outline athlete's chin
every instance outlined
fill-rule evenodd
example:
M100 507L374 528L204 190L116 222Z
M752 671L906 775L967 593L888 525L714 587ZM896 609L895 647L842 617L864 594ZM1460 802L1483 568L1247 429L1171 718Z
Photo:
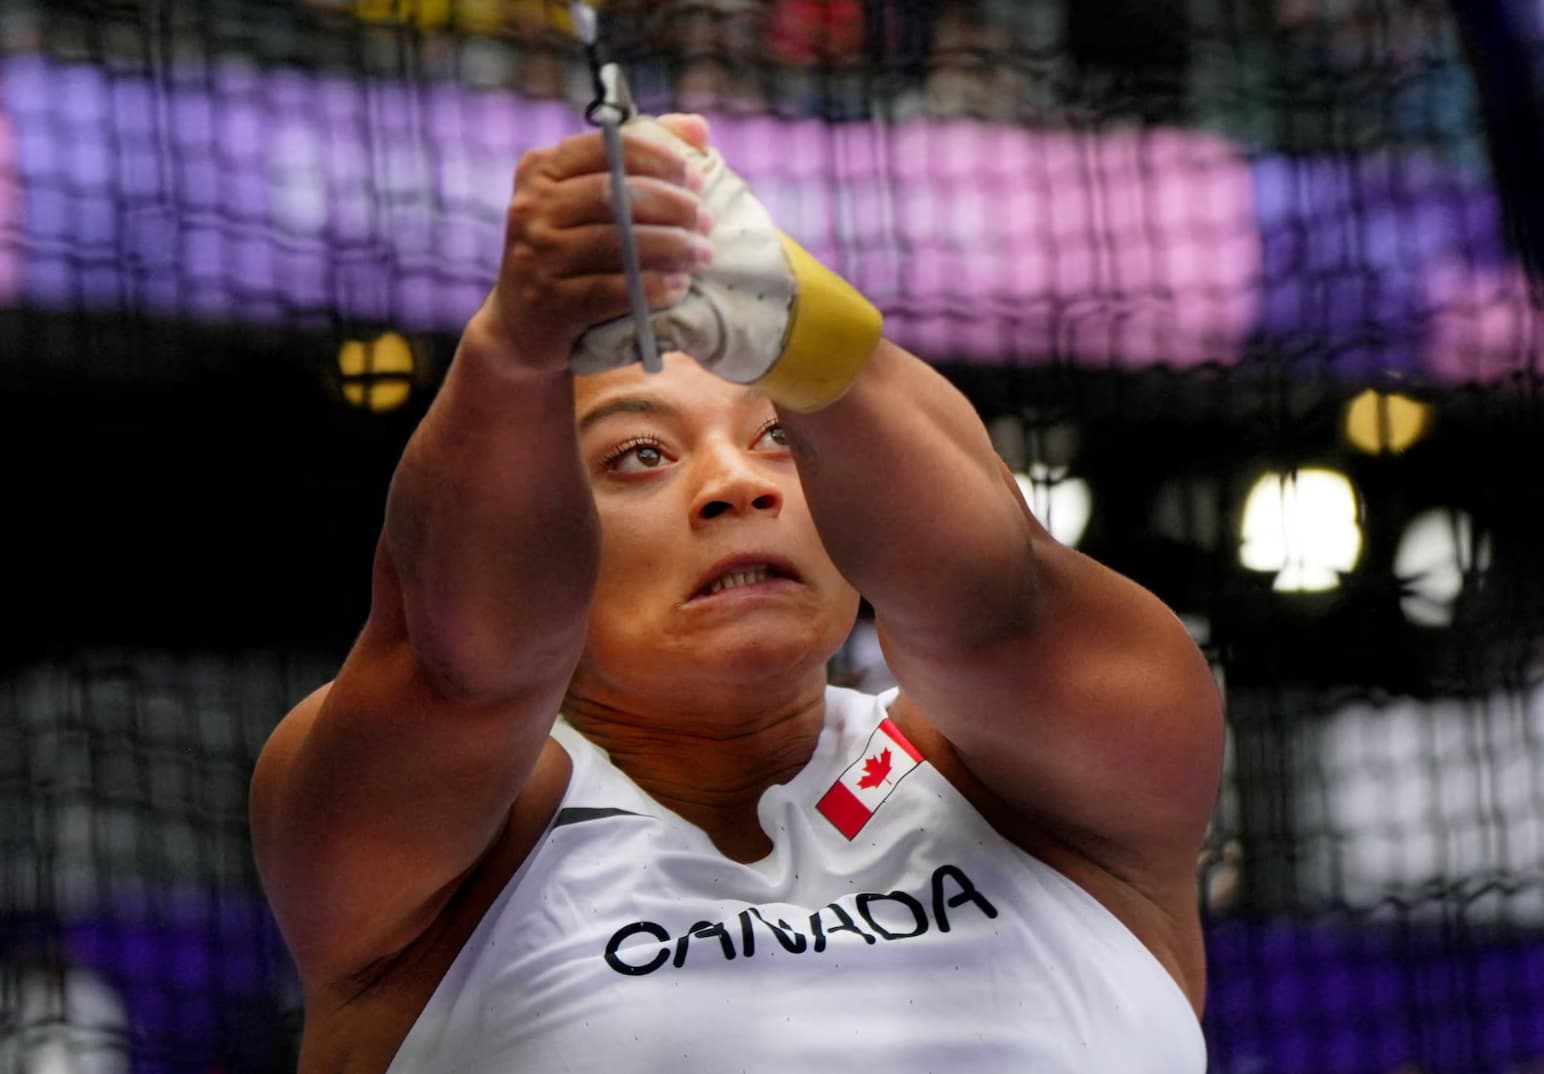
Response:
M827 660L840 644L840 638L815 626L810 618L769 621L770 617L754 616L684 633L642 633L624 645L607 645L592 639L575 679L605 683L612 692L664 700L681 693L704 698L710 695L728 701L743 692L782 691L811 676L823 676Z
M776 677L800 674L815 669L822 670L830 654L823 651L820 636L809 634L807 620L803 630L778 633L756 628L754 624L744 623L715 632L693 651L687 674L701 678L710 677L723 682L742 681L749 686Z

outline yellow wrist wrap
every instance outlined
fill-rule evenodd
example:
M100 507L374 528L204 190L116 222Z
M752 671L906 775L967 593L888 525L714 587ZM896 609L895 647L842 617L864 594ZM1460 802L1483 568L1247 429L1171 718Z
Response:
M883 319L881 313L855 288L824 266L784 233L778 234L798 287L789 317L781 354L776 363L754 383L778 405L802 412L818 411L838 399L857 375L880 341Z

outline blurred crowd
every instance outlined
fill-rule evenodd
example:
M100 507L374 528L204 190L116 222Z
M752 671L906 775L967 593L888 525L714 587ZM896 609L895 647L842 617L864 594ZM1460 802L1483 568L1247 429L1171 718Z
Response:
M607 48L625 62L639 95L667 95L684 107L741 111L794 110L839 115L873 100L876 71L890 81L881 93L930 92L964 98L983 83L980 78L942 79L930 87L929 78L938 67L982 67L979 58L994 51L1026 53L1037 23L1047 23L1053 39L1039 43L1051 47L1062 14L1055 5L1026 5L1012 0L596 0ZM301 0L309 8L385 27L407 26L425 32L447 31L522 47L497 53L461 38L454 46L472 58L474 81L511 86L538 98L574 95L573 53L562 48L572 29L566 3L555 0Z
M1059 124L1113 116L1201 124L1261 144L1308 150L1351 129L1415 124L1414 139L1432 142L1432 123L1457 129L1471 120L1460 48L1441 0L1270 0L1237 6L1222 25L1198 26L1197 6L1187 0L1085 0L1034 4L1025 0L595 0L607 45L623 61L646 108L657 104L714 111L821 115L834 120L881 112L895 119L918 115ZM514 89L533 97L582 97L589 88L572 43L567 0L298 0L311 13L330 19L417 31L420 69L452 71L461 82ZM1263 102L1301 99L1310 103L1291 116L1272 114Z
M607 52L623 63L643 107L849 119L965 116L1049 127L1137 121L1207 128L1254 147L1295 152L1337 151L1372 143L1447 149L1476 123L1472 78L1447 0L1251 0L1214 11L1193 0L594 0ZM513 91L529 98L588 102L591 81L573 37L568 0L163 0L165 37L148 41L144 19L105 15L98 0L14 0L0 6L0 49L13 56L43 49L63 58L125 61L124 70L170 58L193 62L231 53L266 65L334 69L369 78L407 78Z

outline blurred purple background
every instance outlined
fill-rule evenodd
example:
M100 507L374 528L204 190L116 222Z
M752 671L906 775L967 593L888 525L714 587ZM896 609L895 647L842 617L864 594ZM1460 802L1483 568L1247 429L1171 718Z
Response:
M789 231L886 309L892 336L931 359L1019 364L1058 359L1096 367L1231 365L1254 355L1315 354L1315 367L1354 378L1396 375L1444 383L1496 380L1538 365L1534 314L1520 266L1505 253L1498 201L1485 170L1393 148L1358 157L1252 156L1216 134L1159 127L1066 132L952 119L880 124L713 116L715 141ZM112 76L95 67L13 57L0 68L0 302L43 308L325 326L344 320L456 332L492 280L513 167L523 151L584 129L572 107L498 92L270 70L226 60L186 82Z

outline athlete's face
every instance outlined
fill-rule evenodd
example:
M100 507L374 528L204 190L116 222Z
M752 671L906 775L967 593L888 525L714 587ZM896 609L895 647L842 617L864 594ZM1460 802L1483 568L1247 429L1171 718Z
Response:
M680 689L683 681L751 684L770 675L820 673L855 621L858 597L829 558L815 529L791 454L769 400L711 375L683 354L669 354L663 372L651 376L635 365L575 382L582 457L590 477L601 522L602 556L585 651L575 683L621 690Z

